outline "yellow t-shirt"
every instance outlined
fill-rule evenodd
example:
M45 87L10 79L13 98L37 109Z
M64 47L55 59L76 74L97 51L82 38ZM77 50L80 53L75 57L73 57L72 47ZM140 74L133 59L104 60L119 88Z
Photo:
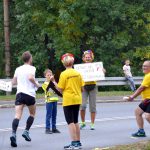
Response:
M141 85L145 87L146 87L144 91L142 91L141 95L143 100L146 99L150 99L150 73L146 74Z
M86 85L96 84L96 81L88 81L90 82L85 82L85 86Z
M78 72L72 68L68 68L70 69L67 69L61 73L58 85L58 87L62 89L63 91L63 106L75 105L83 103L82 102L82 98L81 87L84 86L84 82L79 72Z

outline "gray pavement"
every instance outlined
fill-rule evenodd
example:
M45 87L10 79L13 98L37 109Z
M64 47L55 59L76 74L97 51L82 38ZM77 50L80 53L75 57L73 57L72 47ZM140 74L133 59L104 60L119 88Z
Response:
M119 102L125 102L122 98L124 97L122 96L97 96L97 103L104 103ZM16 100L9 100L11 101L6 100L8 101L2 100L0 100L0 108L7 108L14 107L14 101ZM37 99L36 102L37 106L40 106L45 104L44 99ZM135 100L136 103L136 101L140 101L141 99L140 95L139 98L138 96ZM62 104L62 100L61 100L57 103L61 105Z
M85 129L81 131L81 141L83 145L83 150L93 150L97 147L102 148L111 147L116 145L133 143L150 139L150 128L149 124L145 121L145 129L147 136L146 138L132 138L130 133L137 131L137 127L134 114L134 110L138 104L138 102L121 102L119 103L97 103L97 112L95 126L95 130L91 131L89 127L90 125L90 116L89 111L87 108L86 119L87 125ZM25 127L27 116L28 118L28 111L26 107L23 114L22 119L19 124L17 135L17 139L18 147L15 149L22 150L34 150L32 149L41 150L63 150L63 146L70 142L70 138L68 130L64 116L62 106L58 105L57 128L62 132L59 134L54 134L48 135L44 133L45 129L45 106L41 106L37 107L37 111L35 121L30 132L32 140L31 142L27 142L23 139L21 135ZM11 134L11 126L12 120L14 116L14 108L6 108L4 109L0 109L0 121L1 119L0 128L0 150L11 150L16 148L11 148L9 138Z

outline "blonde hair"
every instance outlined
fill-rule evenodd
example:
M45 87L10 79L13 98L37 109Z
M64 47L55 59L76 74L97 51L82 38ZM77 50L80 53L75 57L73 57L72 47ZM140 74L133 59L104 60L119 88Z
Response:
M64 66L67 67L72 66L74 62L74 56L72 54L68 53L64 54L61 58L61 60Z
M82 56L83 59L87 53L88 54L90 55L92 60L94 60L94 55L92 51L93 50L87 50L86 52L85 50Z
M52 75L52 71L49 69L45 69L44 74L45 77L47 73L50 72Z

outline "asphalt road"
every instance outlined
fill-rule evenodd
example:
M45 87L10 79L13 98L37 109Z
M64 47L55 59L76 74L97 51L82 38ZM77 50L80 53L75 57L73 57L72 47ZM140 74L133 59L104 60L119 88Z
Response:
M81 141L83 146L83 150L92 150L97 147L104 148L122 144L127 144L136 142L148 139L150 139L150 126L145 120L145 129L147 136L146 138L132 138L131 135L133 132L137 131L137 126L135 120L134 114L134 110L138 104L137 102L124 102L122 103L97 103L97 114L95 126L96 129L92 131L89 127L90 117L88 110L86 115L87 125L86 129L81 130ZM11 148L9 138L11 134L11 126L12 120L14 116L14 108L6 108L0 109L0 150L9 150L13 149L24 150L63 150L63 146L70 143L70 138L67 126L63 116L62 106L59 105L58 108L57 126L61 133L59 134L51 134L49 135L45 134L44 124L45 122L45 106L37 106L37 112L35 121L30 132L32 140L31 142L27 142L23 139L21 135L23 131L28 115L27 108L24 109L24 113L20 122L19 127L17 134L17 138L18 148Z

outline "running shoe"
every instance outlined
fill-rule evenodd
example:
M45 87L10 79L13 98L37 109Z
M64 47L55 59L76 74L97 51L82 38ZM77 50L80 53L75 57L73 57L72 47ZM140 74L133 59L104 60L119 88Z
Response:
M50 129L46 129L45 132L47 134L52 134L53 133Z
M139 129L137 132L132 134L133 137L146 137L146 135L144 131L141 132Z
M62 133L57 129L52 129L52 133Z
M86 126L86 124L85 123L81 123L80 128L81 130L85 128Z
M16 136L12 135L10 138L12 148L13 147L17 147Z
M29 131L25 130L22 135L25 139L27 141L31 141L31 139L29 135Z
M90 130L95 130L94 124L91 124L90 126Z
M82 145L81 142L77 142L77 147L78 145L79 149L82 149Z
M64 149L67 150L77 150L81 149L79 146L70 144L71 145L65 146L64 145Z
M79 142L73 142L75 141L71 142L71 144L63 147L65 148L63 149L68 150L77 150L81 149L79 145L80 145L82 144ZM79 143L80 143L81 144L79 144Z

